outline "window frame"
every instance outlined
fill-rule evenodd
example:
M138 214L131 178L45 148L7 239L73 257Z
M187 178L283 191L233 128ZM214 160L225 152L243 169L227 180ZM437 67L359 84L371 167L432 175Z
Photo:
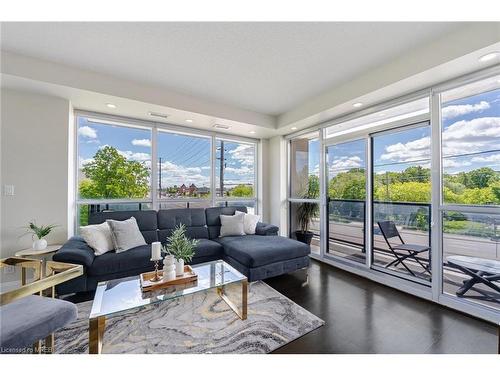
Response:
M74 226L75 234L78 230L79 224L78 206L88 204L109 204L132 203L150 203L153 210L158 210L161 203L186 203L187 208L191 202L207 202L210 207L215 207L218 202L238 201L247 202L253 202L255 213L259 214L259 191L258 187L259 175L259 139L236 136L210 131L191 128L168 123L143 120L139 119L74 109L73 114L73 155L69 156L73 158L73 185L72 206L74 214ZM137 199L81 199L78 194L79 178L79 151L78 120L81 116L103 121L103 125L110 125L147 129L151 132L151 159L150 192L149 198ZM210 157L210 187L211 193L208 199L193 198L171 199L159 198L157 188L158 180L158 136L162 132L188 136L209 138L211 143L210 148L211 152ZM254 165L254 196L250 198L227 197L217 198L215 192L215 173L216 143L217 139L222 139L228 141L253 145L255 158Z

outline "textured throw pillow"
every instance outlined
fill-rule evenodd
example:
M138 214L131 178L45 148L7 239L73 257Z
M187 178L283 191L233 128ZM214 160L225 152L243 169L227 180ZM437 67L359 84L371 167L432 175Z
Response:
M225 215L220 215L221 225L220 233L220 237L231 236L236 236L245 235L244 226L244 213L237 210L233 216Z
M110 251L114 250L114 245L113 243L111 231L108 223L104 222L105 223L94 225L89 225L80 227L80 233L83 238L88 245L94 250L94 254L98 256Z
M260 215L256 215L242 212L244 213L244 228L245 234L249 235L251 234L255 234L256 228L256 226L260 219ZM241 211L237 211L235 212L239 212Z
M145 239L140 231L136 220L134 216L128 219L123 221L111 220L110 219L106 220L111 230L112 238L115 249L117 253L119 253L141 245L146 245Z

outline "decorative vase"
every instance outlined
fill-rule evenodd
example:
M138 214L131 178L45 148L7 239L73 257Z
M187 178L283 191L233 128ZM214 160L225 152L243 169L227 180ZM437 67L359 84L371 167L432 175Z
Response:
M176 259L175 265L176 267L176 276L183 276L184 274L184 260L182 259Z
M33 241L32 248L37 251L39 251L44 250L47 246L47 242L44 238Z
M176 268L175 259L173 255L166 255L163 261L163 280L165 281L169 281L175 279L176 275Z

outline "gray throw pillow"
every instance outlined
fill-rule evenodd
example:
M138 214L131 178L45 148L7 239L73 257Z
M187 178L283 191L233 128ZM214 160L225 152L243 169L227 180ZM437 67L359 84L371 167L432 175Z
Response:
M140 231L136 220L134 216L128 219L123 221L112 220L110 219L106 220L110 228L113 242L116 253L119 253L141 245L146 245L145 239Z
M225 215L220 215L221 225L220 233L220 237L231 236L236 236L245 235L244 226L244 219L245 213L237 211L233 216Z

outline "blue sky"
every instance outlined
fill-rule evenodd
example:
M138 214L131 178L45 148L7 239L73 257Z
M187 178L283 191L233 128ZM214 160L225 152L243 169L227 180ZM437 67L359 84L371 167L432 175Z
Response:
M210 187L210 138L187 136L161 131L158 136L158 157L162 157L162 187L194 183L198 187L205 186ZM90 122L87 118L78 117L79 165L91 160L100 147L109 145L118 149L120 153L128 159L142 162L149 166L151 161L151 131L147 129L141 129ZM230 187L242 183L253 183L254 175L254 146L246 144L225 141L225 160L226 164L224 178L226 186Z

